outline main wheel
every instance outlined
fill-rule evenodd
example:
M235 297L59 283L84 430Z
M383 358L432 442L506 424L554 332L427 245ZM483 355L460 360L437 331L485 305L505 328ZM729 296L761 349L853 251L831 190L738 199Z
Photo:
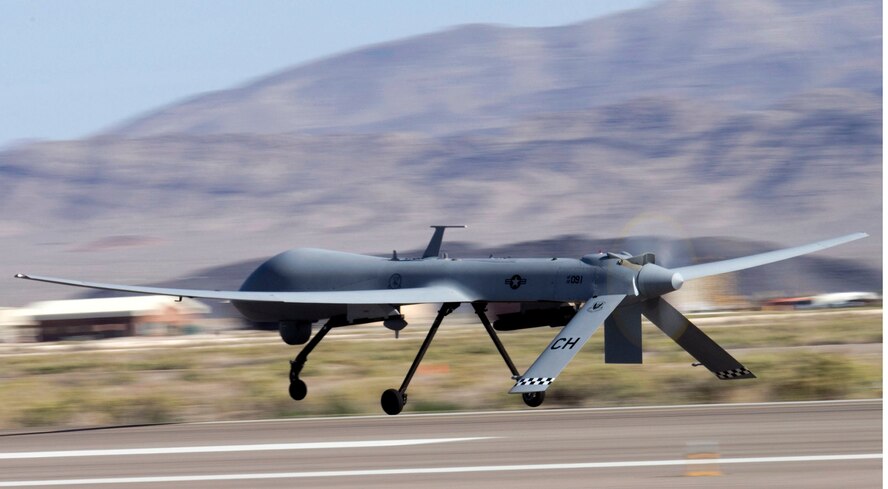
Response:
M305 383L301 380L297 378L290 383L289 390L289 394L292 399L299 401L305 398L307 394L307 387Z
M397 389L389 389L384 391L381 397L381 406L386 413L390 415L396 415L401 412L405 404L405 398Z
M531 392L523 393L522 397L525 404L530 407L538 407L544 402L545 394L544 390L539 392Z
M310 340L312 328L310 322L281 321L279 324L279 332L282 339L287 345L299 345L304 344Z

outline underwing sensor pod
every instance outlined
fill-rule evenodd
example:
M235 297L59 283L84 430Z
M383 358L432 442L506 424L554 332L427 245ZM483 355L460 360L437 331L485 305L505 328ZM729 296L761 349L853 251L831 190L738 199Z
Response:
M397 333L406 325L400 306L415 304L441 304L437 314L401 385L383 392L380 405L387 414L399 414L405 406L409 384L444 318L462 304L470 304L516 382L509 392L521 394L525 403L533 408L542 404L547 389L597 329L604 324L605 363L643 363L641 320L644 316L720 380L751 379L756 376L665 300L664 296L681 288L686 281L751 268L826 249L866 237L866 233L857 233L786 249L715 262L668 268L656 263L655 254L599 253L580 258L456 259L441 253L444 231L451 226L432 226L435 232L421 257L401 259L396 252L387 258L316 249L296 249L283 252L260 265L237 291L183 289L106 284L17 273L16 278L108 290L229 301L248 319L278 322L282 339L290 345L305 345L291 362L289 395L296 401L305 398L308 388L300 376L309 355L332 329L377 321ZM528 369L519 372L500 340L496 332L544 326L561 328ZM315 333L313 324L322 323Z

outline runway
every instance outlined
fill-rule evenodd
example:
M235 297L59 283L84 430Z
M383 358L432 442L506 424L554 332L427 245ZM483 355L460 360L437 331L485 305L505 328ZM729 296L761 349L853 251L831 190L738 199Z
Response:
M521 488L560 487L659 488L708 487L744 487L855 488L882 487L882 400L814 402L522 411L506 412L324 418L163 425L34 433L0 433L0 487L202 487L225 488L258 487L457 487L475 486ZM716 458L687 460L688 453L714 453Z

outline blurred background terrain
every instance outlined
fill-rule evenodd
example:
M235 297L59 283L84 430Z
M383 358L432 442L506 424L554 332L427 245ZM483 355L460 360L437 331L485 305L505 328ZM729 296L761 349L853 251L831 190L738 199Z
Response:
M313 354L303 373L310 393L304 401L294 402L287 394L289 359L296 353L273 333L243 330L219 335L119 338L88 342L38 343L0 346L0 430L25 427L124 425L149 423L272 418L321 415L380 414L379 393L400 384L432 317L413 314L408 319L419 319L403 330L400 339L378 325L356 326L334 330ZM691 319L755 373L755 380L719 381L706 369L691 367L692 358L647 321L643 326L644 365L620 365L603 363L603 334L594 335L548 392L544 409L572 407L882 398L882 307L834 310L752 312L691 315ZM496 409L500 410L527 409L518 396L506 394L515 381L475 317L456 313L447 318L411 385L407 412ZM520 370L527 367L556 332L550 327L501 333L502 340Z
M809 2L766 0L741 3L673 0L565 26L536 28L493 25L468 25L361 48L292 67L233 88L195 96L129 119L84 139L17 143L0 150L0 267L8 274L25 272L129 283L184 281L206 287L209 268L253 261L292 247L307 246L383 254L424 245L430 224L469 224L470 230L450 233L448 239L470 242L466 252L512 254L528 241L549 243L547 254L574 256L597 250L575 245L657 252L666 266L735 255L744 250L798 244L856 231L867 231L872 237L816 257L824 272L808 280L806 261L795 261L739 291L770 290L776 295L851 290L881 291L882 204L882 19L879 1ZM0 281L0 306L76 294L76 290L5 280ZM657 242L678 251L668 258Z

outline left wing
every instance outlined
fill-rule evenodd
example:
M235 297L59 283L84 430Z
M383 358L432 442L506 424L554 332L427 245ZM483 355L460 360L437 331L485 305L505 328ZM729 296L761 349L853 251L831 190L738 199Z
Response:
M31 275L17 274L15 278L97 289L156 295L162 295L206 299L261 302L271 302L317 304L403 304L462 302L471 302L480 299L454 285L440 284L416 288L333 291L288 292L284 291L269 292L184 289L110 284Z
M548 387L593 334L622 301L626 297L624 293L590 298L571 320L540 355L524 375L519 378L510 393L544 392Z

